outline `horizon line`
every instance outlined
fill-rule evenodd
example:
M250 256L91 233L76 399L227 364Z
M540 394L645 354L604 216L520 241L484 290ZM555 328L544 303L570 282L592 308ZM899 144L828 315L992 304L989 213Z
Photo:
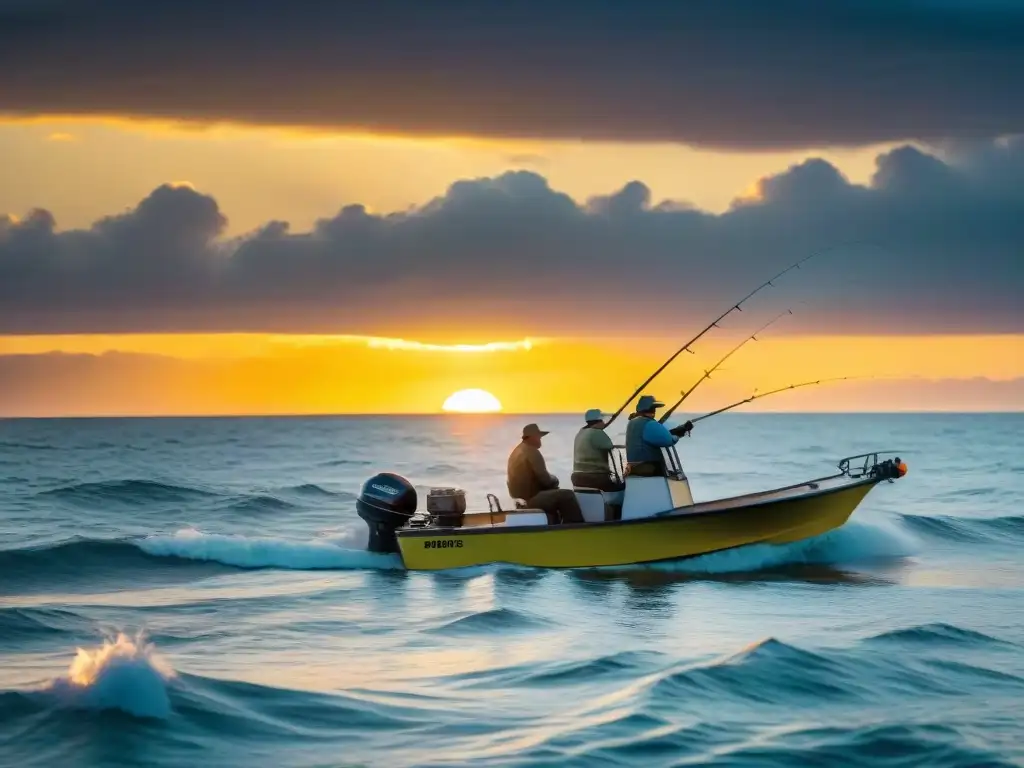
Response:
M377 413L345 412L296 413L292 412L244 413L151 414L78 414L50 415L0 415L0 421L61 420L77 420L212 419L248 419L373 418L441 418L445 419L528 417L582 417L581 413L574 411L536 411L467 413L432 411L418 412L381 412ZM940 410L806 411L750 411L743 413L724 413L715 415L739 417L774 416L887 416L910 415L1023 415L1023 407L1016 410ZM682 413L689 417L706 415L699 413Z

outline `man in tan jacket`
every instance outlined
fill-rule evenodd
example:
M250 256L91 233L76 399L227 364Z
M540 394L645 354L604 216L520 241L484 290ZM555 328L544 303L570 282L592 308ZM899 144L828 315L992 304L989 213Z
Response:
M521 441L509 455L507 470L507 483L509 493L513 499L524 499L529 507L543 510L549 514L549 521L560 522L552 519L552 515L558 515L562 523L581 523L585 522L578 502L572 490L558 488L559 480L548 471L541 451L542 439L549 432L540 430L537 424L530 423L524 427Z

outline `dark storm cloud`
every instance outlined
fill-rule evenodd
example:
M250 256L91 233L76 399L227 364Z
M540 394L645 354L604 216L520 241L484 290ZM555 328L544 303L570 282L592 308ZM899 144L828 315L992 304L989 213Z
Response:
M631 182L615 193L578 203L530 171L454 183L445 194L412 211L379 216L350 204L306 233L292 233L285 221L272 221L244 237L224 239L226 219L213 198L187 187L161 186L131 210L99 221L87 230L59 231L51 214L38 209L20 220L0 219L0 333L171 331L248 331L420 334L433 330L488 333L500 328L539 336L581 332L684 333L799 257L822 253L746 306L761 312L788 305L797 311L787 328L831 332L1024 332L1024 141L956 147L949 163L906 146L880 156L870 185L851 184L825 160L811 159L758 182L756 199L737 201L727 213L713 214L668 201L656 203L644 183Z
M466 2L462 0L377 0L361 3L248 0L122 0L7 2L0 4L0 109L22 113L97 113L352 128L410 133L678 142L741 149L846 145L950 137L990 137L1024 131L1024 9L1020 4L985 0L683 0Z

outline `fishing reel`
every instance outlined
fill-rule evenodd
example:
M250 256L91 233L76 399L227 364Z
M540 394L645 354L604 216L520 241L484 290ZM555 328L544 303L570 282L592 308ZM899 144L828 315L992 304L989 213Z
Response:
M689 437L693 427L693 422L688 420L683 424L675 427L668 431L673 435L679 437Z

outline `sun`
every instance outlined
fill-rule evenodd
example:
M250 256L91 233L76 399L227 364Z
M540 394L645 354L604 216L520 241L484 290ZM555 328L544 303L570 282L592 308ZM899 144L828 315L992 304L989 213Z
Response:
M442 406L442 410L446 412L463 413L493 413L502 411L502 406L500 402L493 394L481 389L466 389L455 392L446 399Z

